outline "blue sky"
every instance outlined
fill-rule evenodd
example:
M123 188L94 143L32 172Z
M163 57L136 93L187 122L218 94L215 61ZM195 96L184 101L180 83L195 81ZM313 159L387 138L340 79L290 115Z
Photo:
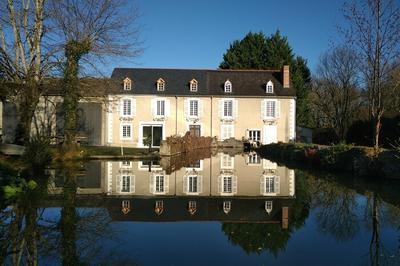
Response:
M339 42L338 37L337 26L345 22L340 10L344 0L252 0L243 1L235 0L204 0L200 1L184 0L170 0L166 1L146 0L136 0L141 14L139 21L141 28L141 38L144 42L143 46L145 50L140 57L135 58L134 63L130 60L116 60L108 66L111 70L115 67L205 68L217 68L222 59L223 54L229 46L232 41L243 38L250 31L256 32L263 31L267 36L279 29L283 35L287 36L296 54L303 56L308 60L311 70L315 69L319 56L331 46L333 42Z

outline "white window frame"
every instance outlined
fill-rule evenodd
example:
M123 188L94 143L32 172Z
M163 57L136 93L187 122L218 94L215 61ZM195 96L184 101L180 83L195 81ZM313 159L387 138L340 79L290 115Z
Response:
M124 175L121 175L120 193L134 193L134 176L130 175L122 174ZM128 180L129 178L129 182L127 191L124 191L124 184L126 187L127 182L125 181ZM131 191L131 188L133 188L133 191Z
M266 85L266 93L272 94L273 92L274 94L274 85L272 81L270 79Z
M263 99L261 105L261 109L262 119L267 120L275 120L279 118L280 116L280 101L276 99ZM273 114L269 112L273 111Z
M266 100L265 105L266 110L265 111L266 116L265 116L268 120L268 118L272 118L275 119L277 115L277 101L275 100ZM273 115L268 113L269 111L273 111ZM269 106L269 104L273 104L273 106Z
M121 161L120 164L120 168L126 169L128 168L132 168L132 161L124 160L126 161Z
M232 83L228 80L226 80L224 84L224 92L227 93L232 93Z
M188 102L188 106L189 110L188 110L190 119L191 118L198 118L199 116L199 107L200 103L198 99L189 99ZM194 109L194 106L196 106L196 109ZM193 104L193 109L192 108L192 102ZM192 109L193 111L192 113Z
M198 81L194 79L193 78L190 82L190 91L193 92L197 92L198 90Z
M120 127L120 139L123 140L132 140L133 138L133 129L132 124L128 123L122 123ZM124 136L124 127L129 127L129 130L130 136Z
M263 175L261 178L263 179L261 183L263 184L263 187L261 188L261 192L263 196L276 196L279 192L280 194L280 177L276 175L272 175L268 174L269 175Z
M233 138L235 137L234 126L233 124L229 124L227 125L221 125L221 130L220 134L221 140L230 139L228 138ZM227 132L230 132L229 136L228 136Z
M220 162L221 160L221 166L220 164L221 169L234 169L234 165L235 157L228 154L222 154L221 157Z
M254 142L258 141L261 142L261 134L262 130L260 129L248 129L248 133L247 136L249 141L254 141ZM251 135L254 135L254 132L258 131L259 133L258 140L253 138L255 137Z
M157 91L165 91L165 87L166 83L162 78L159 78L157 81Z
M236 194L237 192L237 183L236 176L235 176L231 174L223 174L219 176L220 180L220 185L222 186L218 189L220 189L220 195L225 196L231 196Z
M126 90L131 90L132 86L132 82L131 79L127 78L126 77L123 81L123 89Z
M201 176L200 176L196 174L191 174L186 176L185 175L186 181L186 194L191 195L199 195L201 192L202 194L201 187L202 187L201 184L202 180ZM196 190L193 190L193 188L196 188Z
M234 100L232 99L224 99L223 102L223 107L222 105L223 111L223 118L233 118L234 116ZM229 112L228 105L230 102L230 115ZM227 104L227 108L225 108L226 106Z
M161 174L155 174L154 177L154 194L164 194L166 193L165 189L165 185L166 179L165 175ZM161 176L162 178L162 190L160 189L161 187ZM158 181L157 179L158 177Z
M251 166L252 165L261 165L261 156L260 156L256 153L249 153L247 157L247 164Z
M166 111L166 101L163 99L158 99L154 102L156 102L156 107L155 105L156 111L156 117L165 117Z
M133 103L132 99L122 99L122 107L121 105L122 111L122 115L123 117L127 117L132 116L133 110Z

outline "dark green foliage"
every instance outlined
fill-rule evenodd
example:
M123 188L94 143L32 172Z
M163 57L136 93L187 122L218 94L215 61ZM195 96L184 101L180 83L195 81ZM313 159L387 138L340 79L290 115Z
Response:
M286 65L290 65L291 69L291 80L293 85L296 90L297 102L297 125L311 127L310 121L309 96L311 76L310 71L307 65L307 61L303 58L295 55L286 37L281 35L279 30L267 38L262 32L258 33L249 32L242 40L235 40L223 56L223 60L219 67L223 69L279 69Z
M50 148L50 140L44 137L36 137L31 139L26 147L26 148L25 152L23 156L23 161L27 164L27 168L36 169L41 169L51 163L52 157L52 156Z

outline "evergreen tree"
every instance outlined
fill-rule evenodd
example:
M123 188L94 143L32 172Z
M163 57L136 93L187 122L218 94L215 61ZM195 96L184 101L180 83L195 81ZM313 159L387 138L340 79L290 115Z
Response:
M301 126L310 126L309 92L310 88L311 75L305 59L299 56L295 56L286 36L282 36L279 30L267 38L262 32L256 33L249 32L242 40L235 40L223 56L223 60L219 67L222 69L279 69L286 65L290 65L291 69L291 81L296 90L297 102L296 115L297 113L297 124Z

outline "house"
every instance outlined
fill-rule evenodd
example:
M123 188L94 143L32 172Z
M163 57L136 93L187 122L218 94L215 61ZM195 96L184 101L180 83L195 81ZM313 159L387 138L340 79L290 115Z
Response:
M171 135L183 135L188 131L199 136L216 136L220 141L231 138L239 140L246 139L252 142L259 142L265 144L277 142L288 142L296 139L295 124L295 115L296 105L295 90L291 84L289 66L285 66L279 70L220 70L117 68L113 72L110 80L94 79L81 81L83 99L79 102L78 129L80 135L84 135L90 145L137 147L144 147L144 139L150 138L152 147L159 147L162 140ZM55 86L40 101L33 122L33 133L38 128L43 128L54 137L63 136L63 118L61 90ZM7 142L12 141L16 123L12 103L5 102L3 108L3 135ZM103 86L106 82L111 86Z
M295 91L289 80L289 66L284 66L282 70L207 70L171 69L116 68L112 74L112 80L120 82L120 89L107 96L109 104L105 120L105 145L118 146L144 147L143 140L150 137L153 148L160 146L160 142L168 136L175 135L184 135L187 131L200 136L215 136L221 141L229 138L242 139L263 143L288 142L295 139L295 114L296 106Z

